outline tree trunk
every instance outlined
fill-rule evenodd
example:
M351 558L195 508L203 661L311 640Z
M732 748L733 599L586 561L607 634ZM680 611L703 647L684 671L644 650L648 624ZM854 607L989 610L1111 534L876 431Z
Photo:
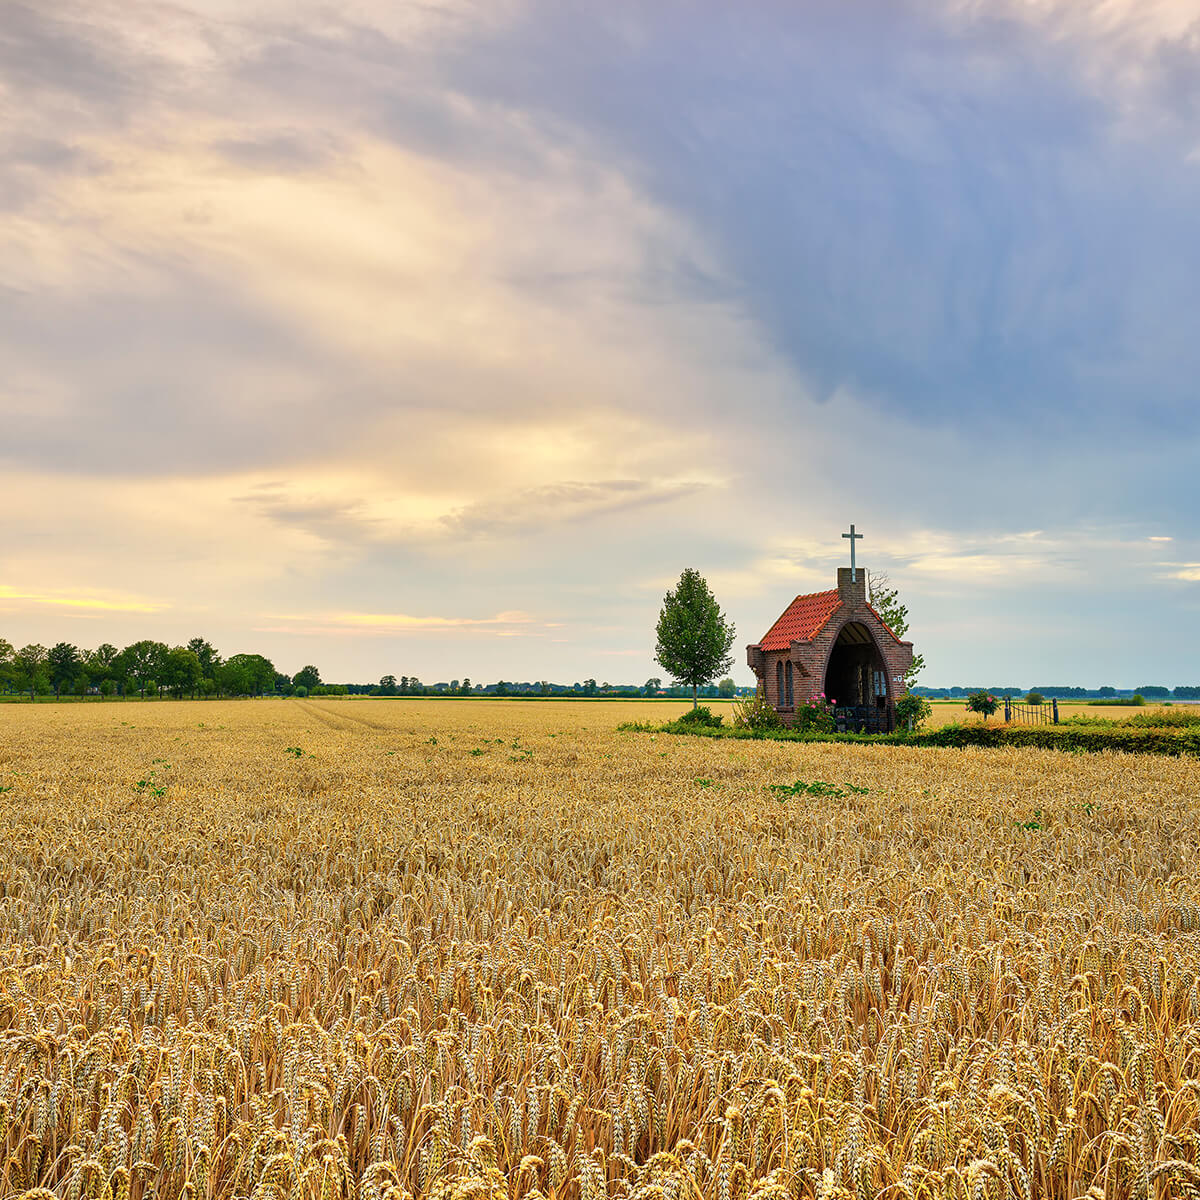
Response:
M695 709L698 705L698 685L693 684L693 708Z

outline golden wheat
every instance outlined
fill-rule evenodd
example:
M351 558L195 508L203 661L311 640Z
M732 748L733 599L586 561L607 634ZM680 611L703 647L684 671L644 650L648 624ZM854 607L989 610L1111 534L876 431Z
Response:
M552 703L286 702L0 707L0 1194L94 1200L238 1197L266 1200L508 1199L763 1200L774 1197L1200 1197L1200 762L1159 758L722 742L613 732L622 707ZM801 779L836 784L826 795L781 796L769 786Z

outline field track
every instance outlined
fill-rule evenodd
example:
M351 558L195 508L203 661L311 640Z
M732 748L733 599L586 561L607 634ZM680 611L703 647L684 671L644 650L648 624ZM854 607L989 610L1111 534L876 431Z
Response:
M532 1197L747 1200L774 1197L1200 1197L1200 762L1194 759L730 742L615 732L618 721L648 718L647 706L501 702L312 701L0 706L0 1198L339 1200Z

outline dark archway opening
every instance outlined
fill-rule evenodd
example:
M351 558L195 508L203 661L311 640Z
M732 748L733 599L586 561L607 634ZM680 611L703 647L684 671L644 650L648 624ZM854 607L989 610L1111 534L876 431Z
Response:
M840 632L830 655L825 675L824 692L839 711L839 723L858 728L890 728L886 665L868 629L860 623L850 622Z

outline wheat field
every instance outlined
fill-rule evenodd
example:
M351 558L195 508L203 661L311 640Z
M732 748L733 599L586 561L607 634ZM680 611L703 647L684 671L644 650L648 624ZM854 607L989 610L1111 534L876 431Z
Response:
M1200 1197L1200 762L1163 758L708 741L614 731L638 706L500 702L266 701L0 708L0 1196L292 1200L532 1197L741 1200L775 1197Z

